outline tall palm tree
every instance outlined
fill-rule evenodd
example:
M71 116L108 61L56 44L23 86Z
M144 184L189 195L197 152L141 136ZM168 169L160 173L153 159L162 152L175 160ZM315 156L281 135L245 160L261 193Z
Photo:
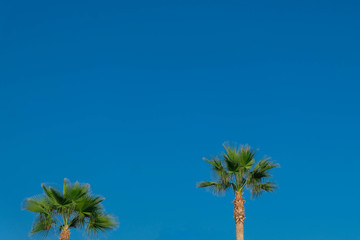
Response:
M42 184L43 194L26 199L24 203L24 209L30 211L37 213L37 215L32 228L30 234L38 234L45 238L51 229L60 234L60 240L70 240L70 229L74 228L83 229L90 236L97 236L99 232L104 232L107 230L112 230L116 228L117 222L114 216L105 213L101 202L105 199L100 196L92 195L89 184L79 184L77 181L75 184L71 184L67 179L64 178L63 191L60 191L52 187Z
M269 172L269 170L279 166L269 159L265 157L256 163L254 158L256 151L248 146L241 146L240 148L224 145L225 152L219 157L215 157L211 160L203 159L209 163L210 163L216 179L215 181L205 181L198 183L198 188L206 187L210 188L215 194L220 194L229 189L233 190L235 194L234 207L234 216L236 227L236 240L244 240L244 229L243 225L245 218L245 214L243 192L245 189L249 189L252 197L260 196L264 191L269 192L273 192L277 186L273 181L268 181L268 178L273 176Z

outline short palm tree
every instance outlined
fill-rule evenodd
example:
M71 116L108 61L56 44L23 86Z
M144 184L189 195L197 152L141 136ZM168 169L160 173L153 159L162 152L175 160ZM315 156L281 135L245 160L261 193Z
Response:
M30 211L37 213L37 215L32 228L30 234L38 234L45 238L51 229L60 234L60 240L70 240L70 229L75 228L82 229L91 236L97 236L99 232L103 232L107 230L112 230L116 228L117 222L114 216L105 213L101 202L105 199L100 196L92 195L89 184L79 184L77 181L75 184L71 184L67 179L64 179L63 191L56 190L55 188L42 184L43 194L26 199L24 203L24 209Z
M269 172L269 170L279 166L269 159L265 157L256 163L254 158L256 151L248 146L241 146L240 148L224 145L225 152L220 157L216 157L210 160L203 159L209 163L210 163L216 179L215 181L203 181L198 184L198 188L206 187L210 188L216 194L224 193L227 189L231 189L235 192L234 209L234 215L236 227L236 240L244 240L244 230L243 226L245 215L243 192L245 189L249 189L252 197L256 197L265 191L268 192L273 192L276 187L275 183L266 179L273 176Z

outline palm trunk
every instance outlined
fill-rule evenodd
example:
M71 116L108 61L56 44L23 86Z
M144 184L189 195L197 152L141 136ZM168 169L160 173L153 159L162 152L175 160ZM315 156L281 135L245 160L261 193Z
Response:
M236 192L234 203L234 216L236 227L236 240L244 240L244 229L243 225L245 218L245 213L244 202L245 202L242 195L242 192Z
M60 234L60 239L58 240L70 240L70 230L66 225L62 230Z

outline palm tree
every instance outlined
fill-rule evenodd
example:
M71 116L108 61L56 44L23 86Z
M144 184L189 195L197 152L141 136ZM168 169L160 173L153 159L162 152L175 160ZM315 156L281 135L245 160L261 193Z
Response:
M245 218L245 214L243 192L245 189L249 189L252 197L256 197L265 191L268 192L273 192L277 186L273 181L268 181L268 178L273 176L269 172L269 170L279 166L269 159L265 157L256 163L255 162L255 150L248 146L241 146L240 148L224 145L225 152L219 157L215 157L211 160L203 159L209 163L210 163L216 179L215 181L205 181L198 183L198 188L206 187L210 188L215 194L220 194L229 189L233 190L235 194L234 207L234 216L236 227L236 240L244 240L244 230L243 225Z
M101 202L105 199L100 196L93 195L90 190L90 185L76 183L72 184L66 179L64 179L63 192L44 184L41 185L44 191L43 194L26 199L24 203L24 209L30 211L37 213L37 215L30 233L31 235L38 234L45 238L51 229L60 234L60 240L70 240L70 229L74 228L83 229L90 236L97 236L99 232L104 232L107 230L112 230L116 228L117 222L114 216L105 213Z

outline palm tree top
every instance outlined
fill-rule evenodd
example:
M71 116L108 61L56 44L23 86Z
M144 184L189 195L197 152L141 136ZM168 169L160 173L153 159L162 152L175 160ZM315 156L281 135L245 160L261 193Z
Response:
M43 194L32 197L25 200L23 209L36 213L37 215L30 233L31 235L36 234L46 237L51 230L58 232L68 229L74 228L83 229L85 233L91 236L97 236L98 233L108 230L112 230L116 228L117 224L116 218L112 215L105 213L102 203L105 199L101 196L92 194L90 188L90 184L81 184L76 181L73 185L68 179L64 179L63 189L62 191L42 183Z
M235 192L243 192L244 189L249 189L252 197L256 197L265 191L268 192L273 192L277 186L274 182L267 180L271 177L270 170L280 166L275 163L268 157L264 157L256 163L255 159L256 151L248 145L244 145L239 147L226 144L224 144L224 151L220 156L214 157L210 160L204 158L204 160L210 164L213 172L215 180L213 181L203 181L198 184L198 188L208 187L216 194L224 193L226 190L231 189Z

